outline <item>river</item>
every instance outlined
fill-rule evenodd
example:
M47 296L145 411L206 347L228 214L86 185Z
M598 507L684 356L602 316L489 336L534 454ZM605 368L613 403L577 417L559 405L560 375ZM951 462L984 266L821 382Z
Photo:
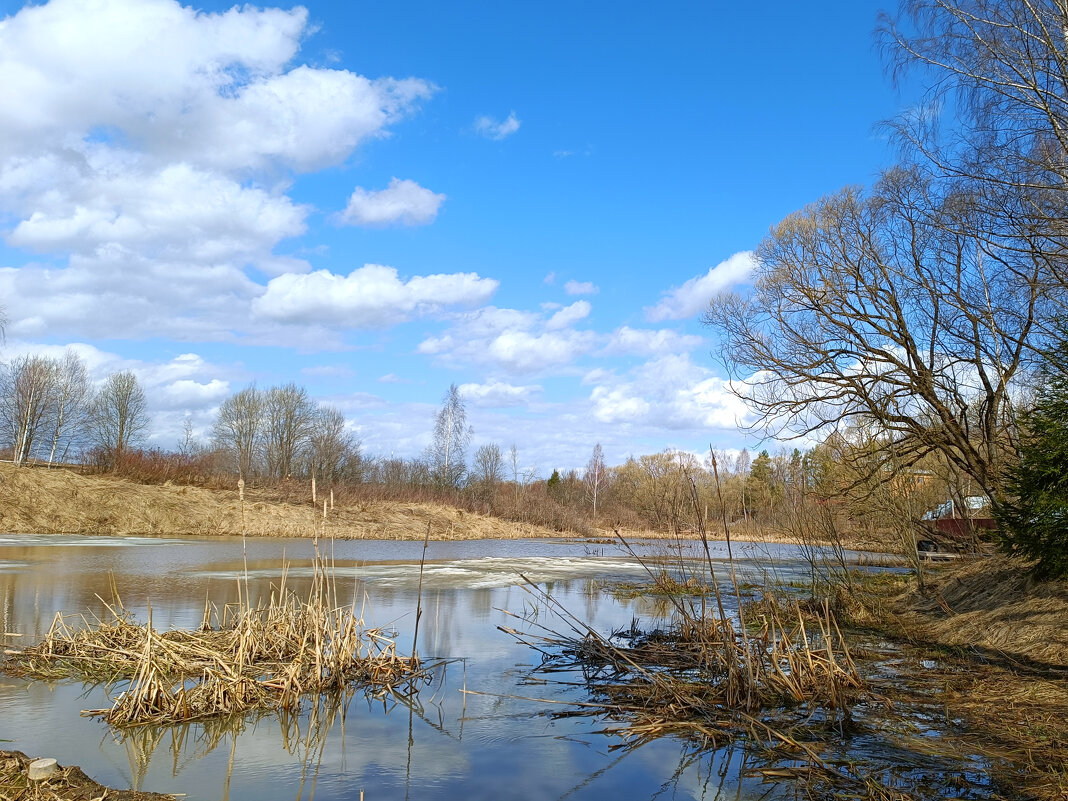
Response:
M508 612L536 616L539 623L554 625L542 603L522 586L526 576L590 626L605 633L628 626L634 618L651 624L665 611L649 598L622 599L602 591L604 582L642 580L647 571L633 555L614 545L554 540L430 542L423 572L419 656L455 659L434 684L421 690L419 708L357 694L342 711L324 722L308 711L296 722L268 715L229 730L205 725L135 730L126 736L78 712L110 705L105 689L66 681L52 684L0 675L0 746L79 765L104 785L184 794L187 799L356 799L496 799L503 797L595 799L614 798L715 798L721 791L737 799L765 797L768 787L742 769L743 754L730 749L695 760L686 744L666 738L630 751L616 750L619 739L595 734L598 722L589 718L553 719L562 702L583 700L582 688L546 684L530 674L540 655L496 628L518 623ZM156 628L194 627L200 623L206 600L218 605L238 600L238 579L247 574L253 597L264 597L287 563L289 586L297 586L311 575L313 544L310 540L159 539L0 535L0 642L6 650L33 644L45 635L56 613L105 617L115 595L143 621L150 608ZM418 595L422 542L340 541L318 543L332 562L340 594L352 602L367 624L396 629L399 652L410 652ZM789 546L734 545L743 581L803 580L808 573L799 551ZM669 554L664 543L639 543L634 550L644 556ZM725 547L714 543L712 556L726 577ZM695 558L704 554L690 544L684 556Z

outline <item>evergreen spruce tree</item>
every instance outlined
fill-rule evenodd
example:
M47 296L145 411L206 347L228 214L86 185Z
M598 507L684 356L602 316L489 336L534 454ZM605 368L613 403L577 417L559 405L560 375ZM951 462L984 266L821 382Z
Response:
M996 512L1000 525L1000 536L1002 549L1037 561L1035 572L1038 578L1068 577L1068 338L1056 350L1048 354L1038 395L1033 407L1022 415L1021 426L1020 462L1009 474L1006 493L1011 500L1000 505Z

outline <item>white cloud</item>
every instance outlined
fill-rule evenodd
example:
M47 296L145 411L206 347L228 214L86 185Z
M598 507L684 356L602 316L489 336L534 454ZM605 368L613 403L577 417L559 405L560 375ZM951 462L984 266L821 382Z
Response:
M596 294L599 292L599 288L591 282L579 282L572 280L568 280L564 286L565 292L569 295L579 295Z
M251 304L265 290L254 277L288 275L310 271L307 261L274 251L284 240L304 234L309 210L289 196L290 175L344 162L364 141L388 135L388 128L437 90L422 79L368 78L346 70L309 67L297 61L302 39L308 35L308 11L235 7L222 13L201 13L172 0L53 0L24 8L0 22L0 215L5 221L7 245L52 256L49 264L0 269L0 287L14 336L73 336L170 337L182 339L278 341L278 331L252 317ZM337 335L314 323L301 333L286 332L287 344L338 345ZM405 221L422 219L427 206L409 208Z
M160 388L154 399L154 405L158 408L181 410L218 405L230 394L230 387L229 382L218 379L214 379L204 382L200 382L190 379L180 379Z
M466 383L459 386L458 390L462 397L476 407L483 408L498 408L524 405L529 401L531 396L542 391L542 387L538 385L530 385L520 386L498 381L491 381L487 383Z
M17 188L31 213L20 221L6 239L9 245L42 252L72 252L91 256L106 248L120 248L156 259L174 258L198 264L243 263L270 260L270 251L280 240L303 233L306 209L281 196L253 187L246 187L232 179L184 164L171 164L148 172L133 164L121 164L113 171L114 154L88 151L80 168L58 163L51 155L24 165L17 179L30 185ZM5 173L5 189L14 190L12 175Z
M426 337L418 346L417 352L437 356L440 362L449 366L483 364L514 374L534 373L567 366L583 355L588 353L597 345L598 335L591 331L581 331L568 327L589 314L589 303L579 301L549 316L533 312L487 307L457 317L453 326L439 336Z
M592 389L590 399L593 416L602 423L625 424L679 430L733 429L749 420L749 413L744 403L734 393L732 383L715 375L708 369L693 363L686 354L660 356L640 366L623 379L611 374L598 376L600 380Z
M710 300L719 292L746 281L756 267L754 254L748 250L735 254L709 270L707 274L689 280L679 287L674 288L664 293L664 297L654 306L645 308L646 316L652 322L668 319L682 319L695 316L706 308Z
M254 316L278 322L313 324L318 323L356 329L383 328L417 316L439 312L448 307L477 305L488 300L498 287L497 280L479 277L475 272L418 276L402 281L394 267L368 264L344 276L322 270L303 275L284 275L270 280L264 294L252 302Z
M546 330L556 330L570 327L579 321L586 318L591 312L591 305L586 301L578 301L570 305L561 309L553 314L546 324Z
M489 343L484 359L510 372L519 373L530 373L570 364L577 358L590 350L595 340L593 332L569 331L549 332L537 335L522 331L506 331L501 333Z
M646 329L634 329L627 326L623 326L612 332L605 350L605 354L630 354L651 355L663 353L679 353L688 351L700 345L704 341L700 336L684 335L669 329L650 330Z
M433 85L416 80L368 79L347 71L298 66L286 71L307 31L307 10L299 6L289 11L238 6L223 13L199 13L172 0L54 0L43 5L25 7L0 26L0 138L7 152L67 146L73 141L97 139L129 151L148 153L164 159L242 170L278 163L303 171L342 161L362 140L382 134L384 128L434 91Z
M396 223L412 226L430 223L436 218L439 208L446 198L445 194L436 194L413 181L393 178L385 190L370 191L357 187L349 199L346 209L338 215L339 221L351 225L381 225Z
M475 119L474 128L477 133L491 139L502 140L519 130L521 123L513 110L506 119L501 121L489 116L481 116Z

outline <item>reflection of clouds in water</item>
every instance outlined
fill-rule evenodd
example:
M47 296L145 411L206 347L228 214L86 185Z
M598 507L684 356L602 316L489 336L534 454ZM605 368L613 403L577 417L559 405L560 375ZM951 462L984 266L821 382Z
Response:
M422 657L464 657L467 661L449 666L446 684L421 691L429 722L412 719L410 798L421 799L558 798L577 788L571 799L652 797L671 777L684 750L675 741L651 742L620 760L606 749L620 742L588 734L598 725L585 718L552 721L548 715L560 709L516 696L585 701L582 689L522 683L540 655L497 629L498 624L530 631L533 626L505 615L501 610L534 615L537 623L564 630L546 611L547 604L520 585L522 572L595 630L605 633L628 626L633 615L646 627L666 611L649 598L621 599L600 592L588 579L644 580L645 568L625 555L580 544L501 541L432 544L424 575L418 651ZM241 541L18 537L15 545L0 539L0 556L25 566L0 572L0 613L7 631L44 632L56 610L106 612L95 594L110 600L111 575L124 602L143 620L150 599L157 627L198 625L206 597L218 605L236 601L243 566ZM385 713L381 703L354 698L344 724L334 723L316 774L317 750L305 764L306 750L287 751L276 719L248 723L236 742L229 801L308 797L313 780L316 801L368 798L400 798L405 794L409 752L408 710L398 706ZM80 718L77 710L108 705L102 690L60 684L53 690L38 681L27 686L0 683L0 719L14 749L55 755L63 763L91 767L95 778L113 785L131 785L127 745L115 743L101 722ZM355 603L369 625L396 627L398 652L411 649L422 543L336 542L339 604ZM191 800L222 798L232 740L226 738L210 753L189 738L176 756L168 732L157 747L141 786L146 789L186 793ZM279 582L284 557L290 561L287 582L300 597L311 587L310 541L249 541L250 597L265 602ZM674 798L699 798L713 768L707 760L686 769L675 780ZM759 581L766 568L739 564L739 578ZM784 573L806 569L804 562L780 561L768 569ZM157 546L177 542L184 546L161 552ZM716 562L717 574L729 574L728 564ZM487 695L461 695L462 687ZM771 548L781 561L788 551Z

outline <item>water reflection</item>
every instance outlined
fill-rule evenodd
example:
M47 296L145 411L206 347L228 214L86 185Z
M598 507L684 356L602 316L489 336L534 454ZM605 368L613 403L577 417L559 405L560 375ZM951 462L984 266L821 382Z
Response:
M591 734L588 721L552 718L554 708L527 695L558 702L585 700L582 686L523 686L539 656L496 629L512 621L501 610L537 615L540 611L522 586L526 575L595 629L608 632L662 614L649 599L617 599L591 588L596 582L637 579L645 569L615 547L551 541L431 542L424 576L418 650L425 657L461 657L410 705L356 693L307 705L301 714L114 732L78 711L109 705L105 690L68 683L50 685L0 675L0 737L12 741L9 747L79 765L104 784L187 794L188 799L357 798L362 789L366 798L495 799L507 794L535 798L758 798L769 789L748 772L747 755L730 749L700 756L670 740L651 742L625 755L612 751L619 741ZM197 626L206 604L236 603L246 562L252 599L266 600L288 563L287 585L302 594L310 584L313 546L307 540L137 540L0 536L0 631L5 649L30 644L43 637L57 612L103 616L114 593L142 619L150 604L157 627ZM320 544L335 564L339 592L371 626L393 626L401 644L412 641L422 543L339 542ZM768 570L785 578L805 571L789 548L762 552L762 566L747 565L747 580L759 581ZM663 545L639 545L640 550L664 554ZM696 549L682 558L704 558Z

